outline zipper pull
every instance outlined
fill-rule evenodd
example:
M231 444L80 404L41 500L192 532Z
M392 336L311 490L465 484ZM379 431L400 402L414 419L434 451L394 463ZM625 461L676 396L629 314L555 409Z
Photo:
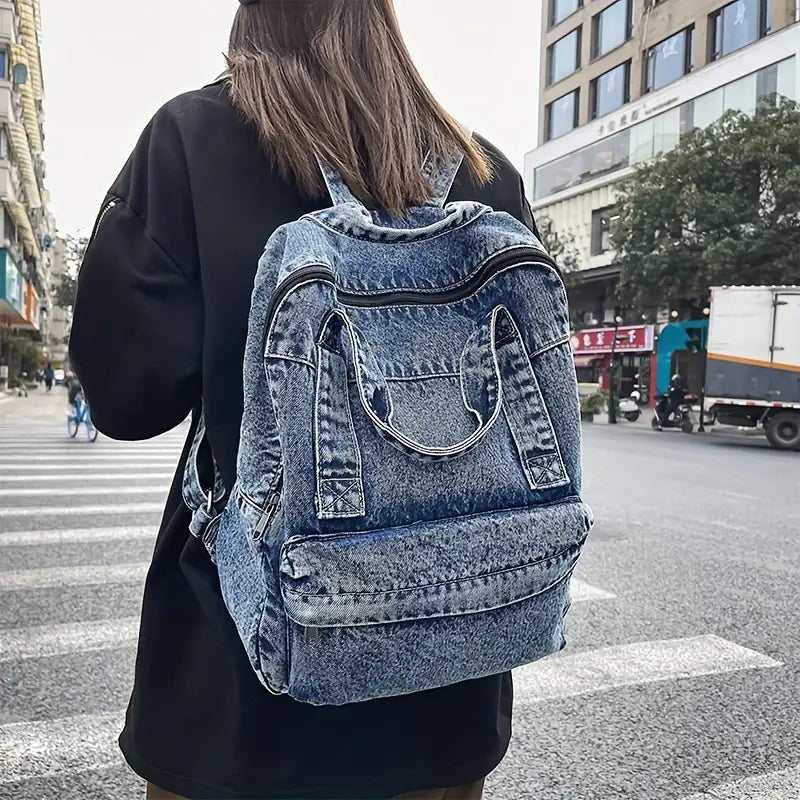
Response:
M279 507L280 503L280 493L276 492L270 500L259 520L254 530L254 537L257 541L262 539L267 530Z

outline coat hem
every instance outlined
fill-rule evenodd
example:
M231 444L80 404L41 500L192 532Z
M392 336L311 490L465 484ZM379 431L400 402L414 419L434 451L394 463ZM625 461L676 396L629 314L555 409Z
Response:
M126 728L119 738L119 746L128 765L138 776L163 790L191 800L388 800L404 793L467 785L485 778L498 767L506 755L510 742L510 738L501 743L491 757L481 763L474 761L450 769L442 781L434 781L430 778L419 776L414 778L407 772L402 782L378 791L367 789L333 789L322 786L311 787L285 792L243 791L190 778L156 766L139 756L128 737Z

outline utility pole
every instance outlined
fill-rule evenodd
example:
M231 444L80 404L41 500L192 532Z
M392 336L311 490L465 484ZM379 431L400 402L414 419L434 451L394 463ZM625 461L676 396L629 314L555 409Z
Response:
M617 424L617 420L615 396L615 388L616 368L615 361L616 347L619 327L623 320L619 315L615 317L614 333L612 343L609 377L609 424Z

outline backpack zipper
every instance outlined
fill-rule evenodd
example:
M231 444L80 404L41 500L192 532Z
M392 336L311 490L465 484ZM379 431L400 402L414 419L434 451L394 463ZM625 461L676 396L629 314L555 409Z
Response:
M263 537L276 514L280 505L282 485L282 478L280 478L276 487L259 520L254 529L253 536L255 541L260 541Z
M547 254L541 250L529 247L518 247L487 260L471 277L458 286L438 291L408 290L385 290L366 295L344 290L335 286L335 275L331 268L322 264L308 265L297 270L276 289L268 308L262 350L265 350L274 317L285 299L299 284L318 280L334 284L339 301L346 306L364 308L406 304L429 305L449 304L469 297L507 266L527 259L550 267L560 274L555 261Z

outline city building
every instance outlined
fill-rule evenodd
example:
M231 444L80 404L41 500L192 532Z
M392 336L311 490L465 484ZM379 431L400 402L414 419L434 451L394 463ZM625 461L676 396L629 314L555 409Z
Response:
M616 185L640 164L673 148L691 129L707 126L732 109L753 113L760 100L778 95L800 100L800 0L544 0L541 57L540 127L537 147L526 155L525 176L528 194L537 217L549 216L558 235L572 237L579 254L580 272L571 277L570 297L575 328L613 325L621 314L627 324L632 321L614 293L619 273L610 241L615 221Z
M44 187L45 179L43 117L43 101L44 91L40 53L41 22L39 0L0 0L0 199L2 206L0 217L0 365L10 366L13 378L15 343L24 338L48 341L52 306L49 291L51 250L55 224L47 209L49 197Z

